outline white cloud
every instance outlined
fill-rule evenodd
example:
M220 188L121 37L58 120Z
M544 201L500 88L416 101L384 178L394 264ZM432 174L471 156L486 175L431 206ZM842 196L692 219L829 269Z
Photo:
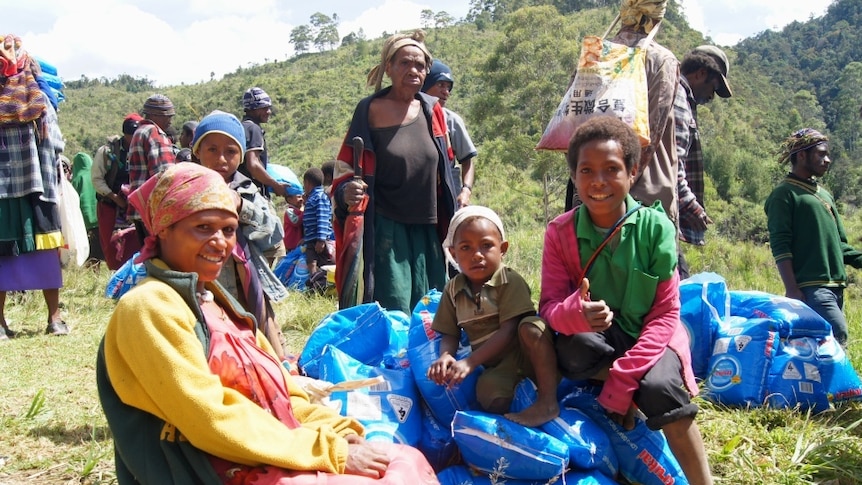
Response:
M384 32L390 33L420 27L421 10L446 11L456 19L465 16L469 7L468 0L439 0L426 4L419 0L319 0L312 2L298 0L150 0L144 3L133 0L87 0L85 10L79 2L64 0L0 0L0 11L4 11L4 23L24 39L24 48L58 67L60 76L67 80L77 80L83 75L89 78L115 78L121 74L148 78L158 86L207 81L213 72L217 78L242 67L274 60L283 60L294 54L289 32L297 25L306 24L314 13L339 14L339 37L362 28L367 39L376 39ZM691 25L721 45L733 45L739 40L770 28L781 28L792 20L806 21L812 15L821 16L832 1L825 0L683 0L683 8Z

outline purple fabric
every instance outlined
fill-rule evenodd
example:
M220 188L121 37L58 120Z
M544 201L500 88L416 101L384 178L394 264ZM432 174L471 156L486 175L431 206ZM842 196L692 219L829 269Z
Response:
M49 249L13 256L0 257L0 291L15 291L53 289L63 288L62 275L59 256L57 249Z

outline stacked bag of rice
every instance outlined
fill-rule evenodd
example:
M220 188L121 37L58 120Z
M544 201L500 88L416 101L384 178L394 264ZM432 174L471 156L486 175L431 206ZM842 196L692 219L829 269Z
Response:
M680 286L681 302L681 318L691 337L693 366L698 377L706 381L705 398L726 405L754 407L796 408L820 412L830 409L837 403L862 398L862 384L845 352L832 335L832 329L828 322L802 302L782 296L756 291L729 291L722 276L712 273L701 273L683 281Z

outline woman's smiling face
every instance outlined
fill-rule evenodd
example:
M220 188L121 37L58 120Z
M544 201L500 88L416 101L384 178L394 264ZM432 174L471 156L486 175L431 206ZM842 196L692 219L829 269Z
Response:
M236 216L226 211L217 209L210 209L194 213L158 233L160 256L171 269L182 272L197 272L200 282L207 282L216 280L226 259L230 256L236 243L236 233L238 226L238 220Z

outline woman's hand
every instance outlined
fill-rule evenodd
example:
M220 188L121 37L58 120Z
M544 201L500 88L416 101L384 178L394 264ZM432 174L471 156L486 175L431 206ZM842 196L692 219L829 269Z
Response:
M352 180L345 183L345 187L343 193L344 202L349 206L354 205L360 202L365 194L367 188L367 184L360 180Z
M384 451L367 442L357 443L351 443L348 437L348 456L345 468L345 473L347 474L364 476L372 478L379 478L384 475L390 461L388 454Z

